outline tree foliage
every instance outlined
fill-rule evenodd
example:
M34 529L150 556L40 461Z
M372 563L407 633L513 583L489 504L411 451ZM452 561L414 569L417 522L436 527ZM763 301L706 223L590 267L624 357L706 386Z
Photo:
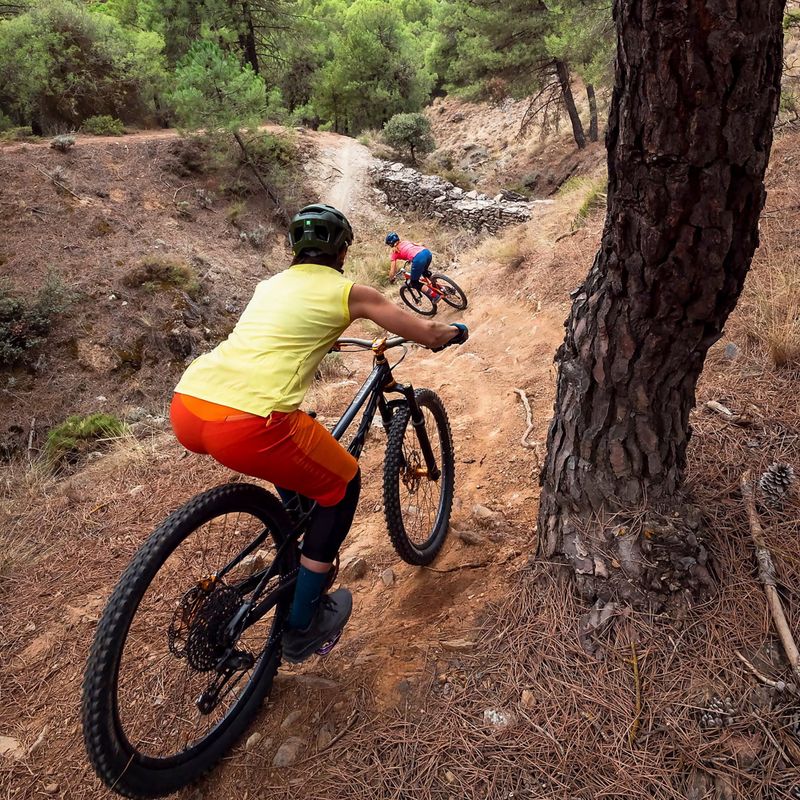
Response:
M237 93L248 87L263 96L260 117L325 127L349 134L382 126L396 114L419 112L434 92L455 91L497 99L507 95L536 97L543 90L559 92L555 62L559 62L562 75L577 74L588 84L604 84L609 72L610 10L598 0L513 0L500 4L493 0L166 0L18 0L0 5L0 107L4 126L31 126L39 134L78 128L87 117L109 114L128 124L187 122L187 109L198 102L187 89L189 63L197 70L202 48L216 47L216 62L245 67ZM263 87L251 82L254 75L263 81Z
M53 133L79 126L85 118L100 114L106 114L123 119L141 119L151 113L153 98L165 79L164 63L161 54L164 43L157 32L128 29L110 17L94 13L83 5L67 0L45 0L20 15L0 22L0 106L19 125L31 125L36 133Z
M383 129L383 135L387 144L399 152L408 153L411 159L412 163L416 163L416 155L431 152L435 149L435 145L431 130L431 123L423 113L402 113L394 116L386 123Z

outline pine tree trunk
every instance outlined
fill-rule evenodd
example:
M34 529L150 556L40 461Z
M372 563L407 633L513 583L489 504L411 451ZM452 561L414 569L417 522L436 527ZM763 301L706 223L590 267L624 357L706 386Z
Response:
M589 138L591 142L598 142L598 116L596 98L594 88L592 84L586 84L586 90L590 113Z
M573 567L586 600L617 597L637 605L661 605L682 588L699 593L709 585L704 548L690 526L675 521L674 511L686 507L680 497L695 389L709 347L720 338L727 317L735 307L758 242L758 218L765 201L764 176L771 147L781 81L783 0L756 0L736 4L715 0L615 0L614 13L618 35L616 75L608 125L608 208L601 244L585 283L574 294L565 340L557 353L557 395L541 479L540 544L546 557L562 554ZM641 521L645 509L660 511L664 516Z
M569 71L566 63L560 60L555 60L555 66L556 72L561 89L562 96L572 127L573 135L578 148L582 149L586 146L586 141L582 123L579 116L571 89Z
M256 75L260 74L260 70L252 12L248 3L244 1L242 8L243 23L245 27L244 31L240 36L240 44L242 47L246 63L250 65Z

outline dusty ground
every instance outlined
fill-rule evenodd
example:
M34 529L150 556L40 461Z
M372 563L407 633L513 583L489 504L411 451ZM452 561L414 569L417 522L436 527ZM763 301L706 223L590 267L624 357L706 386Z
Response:
M414 348L397 371L398 378L435 389L446 402L456 443L457 485L452 534L432 570L399 563L386 535L380 505L383 434L375 429L363 457L364 493L342 557L358 554L370 565L366 576L350 585L357 605L346 635L329 657L282 670L271 699L252 727L264 736L252 750L236 747L209 779L183 797L402 798L564 798L789 797L797 775L785 701L752 699L757 683L734 656L737 647L752 656L771 644L770 630L748 549L735 483L741 468L799 456L796 374L771 370L738 321L713 355L698 400L719 399L738 409L750 399L762 415L754 437L699 409L695 418L692 485L704 506L721 582L720 596L678 624L633 615L605 645L606 658L599 663L582 653L575 637L580 609L556 568L530 560L535 548L537 452L519 445L527 423L516 389L530 397L535 425L530 439L541 447L552 402L552 355L562 336L569 291L586 274L603 220L599 212L574 233L571 228L580 197L566 198L524 232L522 258L509 260L507 239L485 241L474 251L453 247L459 258L447 268L471 298L467 312L442 316L466 321L472 333L468 344L436 355ZM73 475L55 481L19 466L5 470L4 527L23 555L1 586L0 736L11 737L18 749L0 757L0 797L108 798L84 760L77 716L82 668L101 606L133 552L164 515L199 490L233 478L227 471L180 449L158 419ZM35 170L23 173L40 203L69 208L76 225L42 228L36 212L10 213L23 199L18 194L2 208L17 234L32 225L45 254L56 250L72 276L81 276L81 259L94 259L82 279L88 286L103 282L97 301L116 287L110 253L133 259L164 229L179 252L209 258L219 275L209 289L212 308L245 296L262 271L262 255L231 246L234 232L214 214L200 213L189 222L171 215L170 198L181 181L170 181L158 198L138 195L137 177L156 163L137 153L130 164L119 149L125 142L99 142L96 154L84 153L128 202L115 208L112 192L96 206L130 233L115 240L89 240L85 225L93 212L59 196ZM330 134L303 134L316 144L316 162L327 166L320 196L349 210L363 235L378 236L387 221L371 207L363 173L370 156L359 144ZM116 377L86 368L78 385L71 375L52 379L53 416L87 409L100 391L116 406L126 405L127 379L110 395ZM347 355L349 375L315 387L307 402L331 422L370 368L368 356ZM734 694L738 708L734 726L708 733L698 726L699 711L716 692ZM796 519L774 520L790 594L793 599L798 571ZM42 276L43 252L29 249L36 236L29 233L2 270ZM144 404L156 409L166 401L177 362L164 370L154 363ZM290 734L304 738L300 762L289 771L271 767L276 748ZM18 390L2 419L27 418L38 397ZM494 728L482 715L493 709L506 710L515 718L509 729ZM338 745L318 755L318 737L324 727L343 734ZM637 710L630 648L640 657L642 706ZM29 148L22 163L43 165L55 157L42 148ZM125 328L129 319L98 311L103 326ZM19 156L0 153L0 170L19 170ZM725 360L721 348L732 341L741 349L738 361ZM480 544L465 544L456 531L477 532ZM391 566L396 582L387 588L379 575ZM688 788L693 771L711 776L703 790L699 779ZM302 713L287 729L279 726L294 710ZM29 386L49 385L34 375ZM154 215L139 210L157 202Z

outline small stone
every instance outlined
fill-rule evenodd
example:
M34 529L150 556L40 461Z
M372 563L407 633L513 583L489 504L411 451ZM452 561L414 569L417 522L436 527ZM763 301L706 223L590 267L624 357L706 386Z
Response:
M451 784L455 782L456 778L456 776L449 770L445 770L444 775L446 780L448 784Z
M23 757L23 750L19 741L12 737L4 736L0 736L0 757L4 757L10 759L17 760Z
M100 395L95 398L97 402L98 402L102 403L107 401L107 397L103 396L104 395Z
M460 540L466 544L472 546L478 546L486 544L482 535L476 532L467 530L459 530L457 535Z
M498 728L506 728L511 726L515 722L514 715L510 712L499 709L494 709L490 708L484 710L483 715L484 722Z
M59 783L49 783L44 785L44 791L48 794L57 794L59 790Z
M299 709L294 711L290 712L281 724L280 728L286 730L294 726L297 721L302 717L302 713Z
M341 570L341 574L344 579L351 581L355 581L361 579L367 574L368 568L366 560L361 557L353 557L344 564Z
M318 731L316 742L317 750L321 751L327 748L334 737L334 732L330 723L324 723Z
M131 422L136 422L141 421L149 416L149 412L145 408L141 407L133 407L127 415L127 419Z
M443 649L455 652L466 652L472 650L476 644L472 641L464 639L456 639L454 640L441 641L441 645Z
M259 732L255 732L246 739L245 745L245 750L248 751L252 750L263 738L262 734Z
M723 351L724 357L728 360L732 361L736 359L740 351L738 346L735 343L731 342L726 344Z
M533 708L535 704L535 696L533 692L529 689L524 689L521 694L521 705L526 708Z
M24 632L33 632L36 630L36 626L34 622L30 622L24 627Z
M499 513L492 510L485 506L478 504L473 506L472 512L474 519L483 525L491 525L499 523L500 519Z
M392 568L390 567L382 571L380 578L386 588L393 586L395 580L395 576Z
M273 759L272 764L274 768L284 768L289 766L296 761L304 742L300 737L291 737L280 745Z

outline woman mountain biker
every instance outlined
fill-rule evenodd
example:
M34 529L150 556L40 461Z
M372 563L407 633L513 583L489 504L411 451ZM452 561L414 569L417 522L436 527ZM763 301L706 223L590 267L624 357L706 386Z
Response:
M394 282L400 266L399 261L404 261L410 264L410 272L409 285L422 292L431 299L434 306L438 303L440 296L432 294L429 288L420 282L420 278L424 275L429 275L432 258L432 252L427 248L409 241L401 240L397 232L389 232L385 239L385 244L391 248L391 259L389 275L390 282Z
M354 232L344 215L331 205L315 204L304 207L290 222L289 237L294 257L289 268L260 283L230 336L210 352L193 361L179 381L171 405L171 420L176 437L187 450L209 455L230 469L274 483L286 504L298 495L317 501L302 546L301 564L283 643L284 657L295 664L336 642L352 611L352 594L345 588L325 594L331 567L352 522L360 492L360 472L357 462L332 436L327 429L299 408L321 361L348 326L359 318L369 319L385 329L436 350L468 339L467 326L422 320L398 308L375 289L348 280L342 272Z

